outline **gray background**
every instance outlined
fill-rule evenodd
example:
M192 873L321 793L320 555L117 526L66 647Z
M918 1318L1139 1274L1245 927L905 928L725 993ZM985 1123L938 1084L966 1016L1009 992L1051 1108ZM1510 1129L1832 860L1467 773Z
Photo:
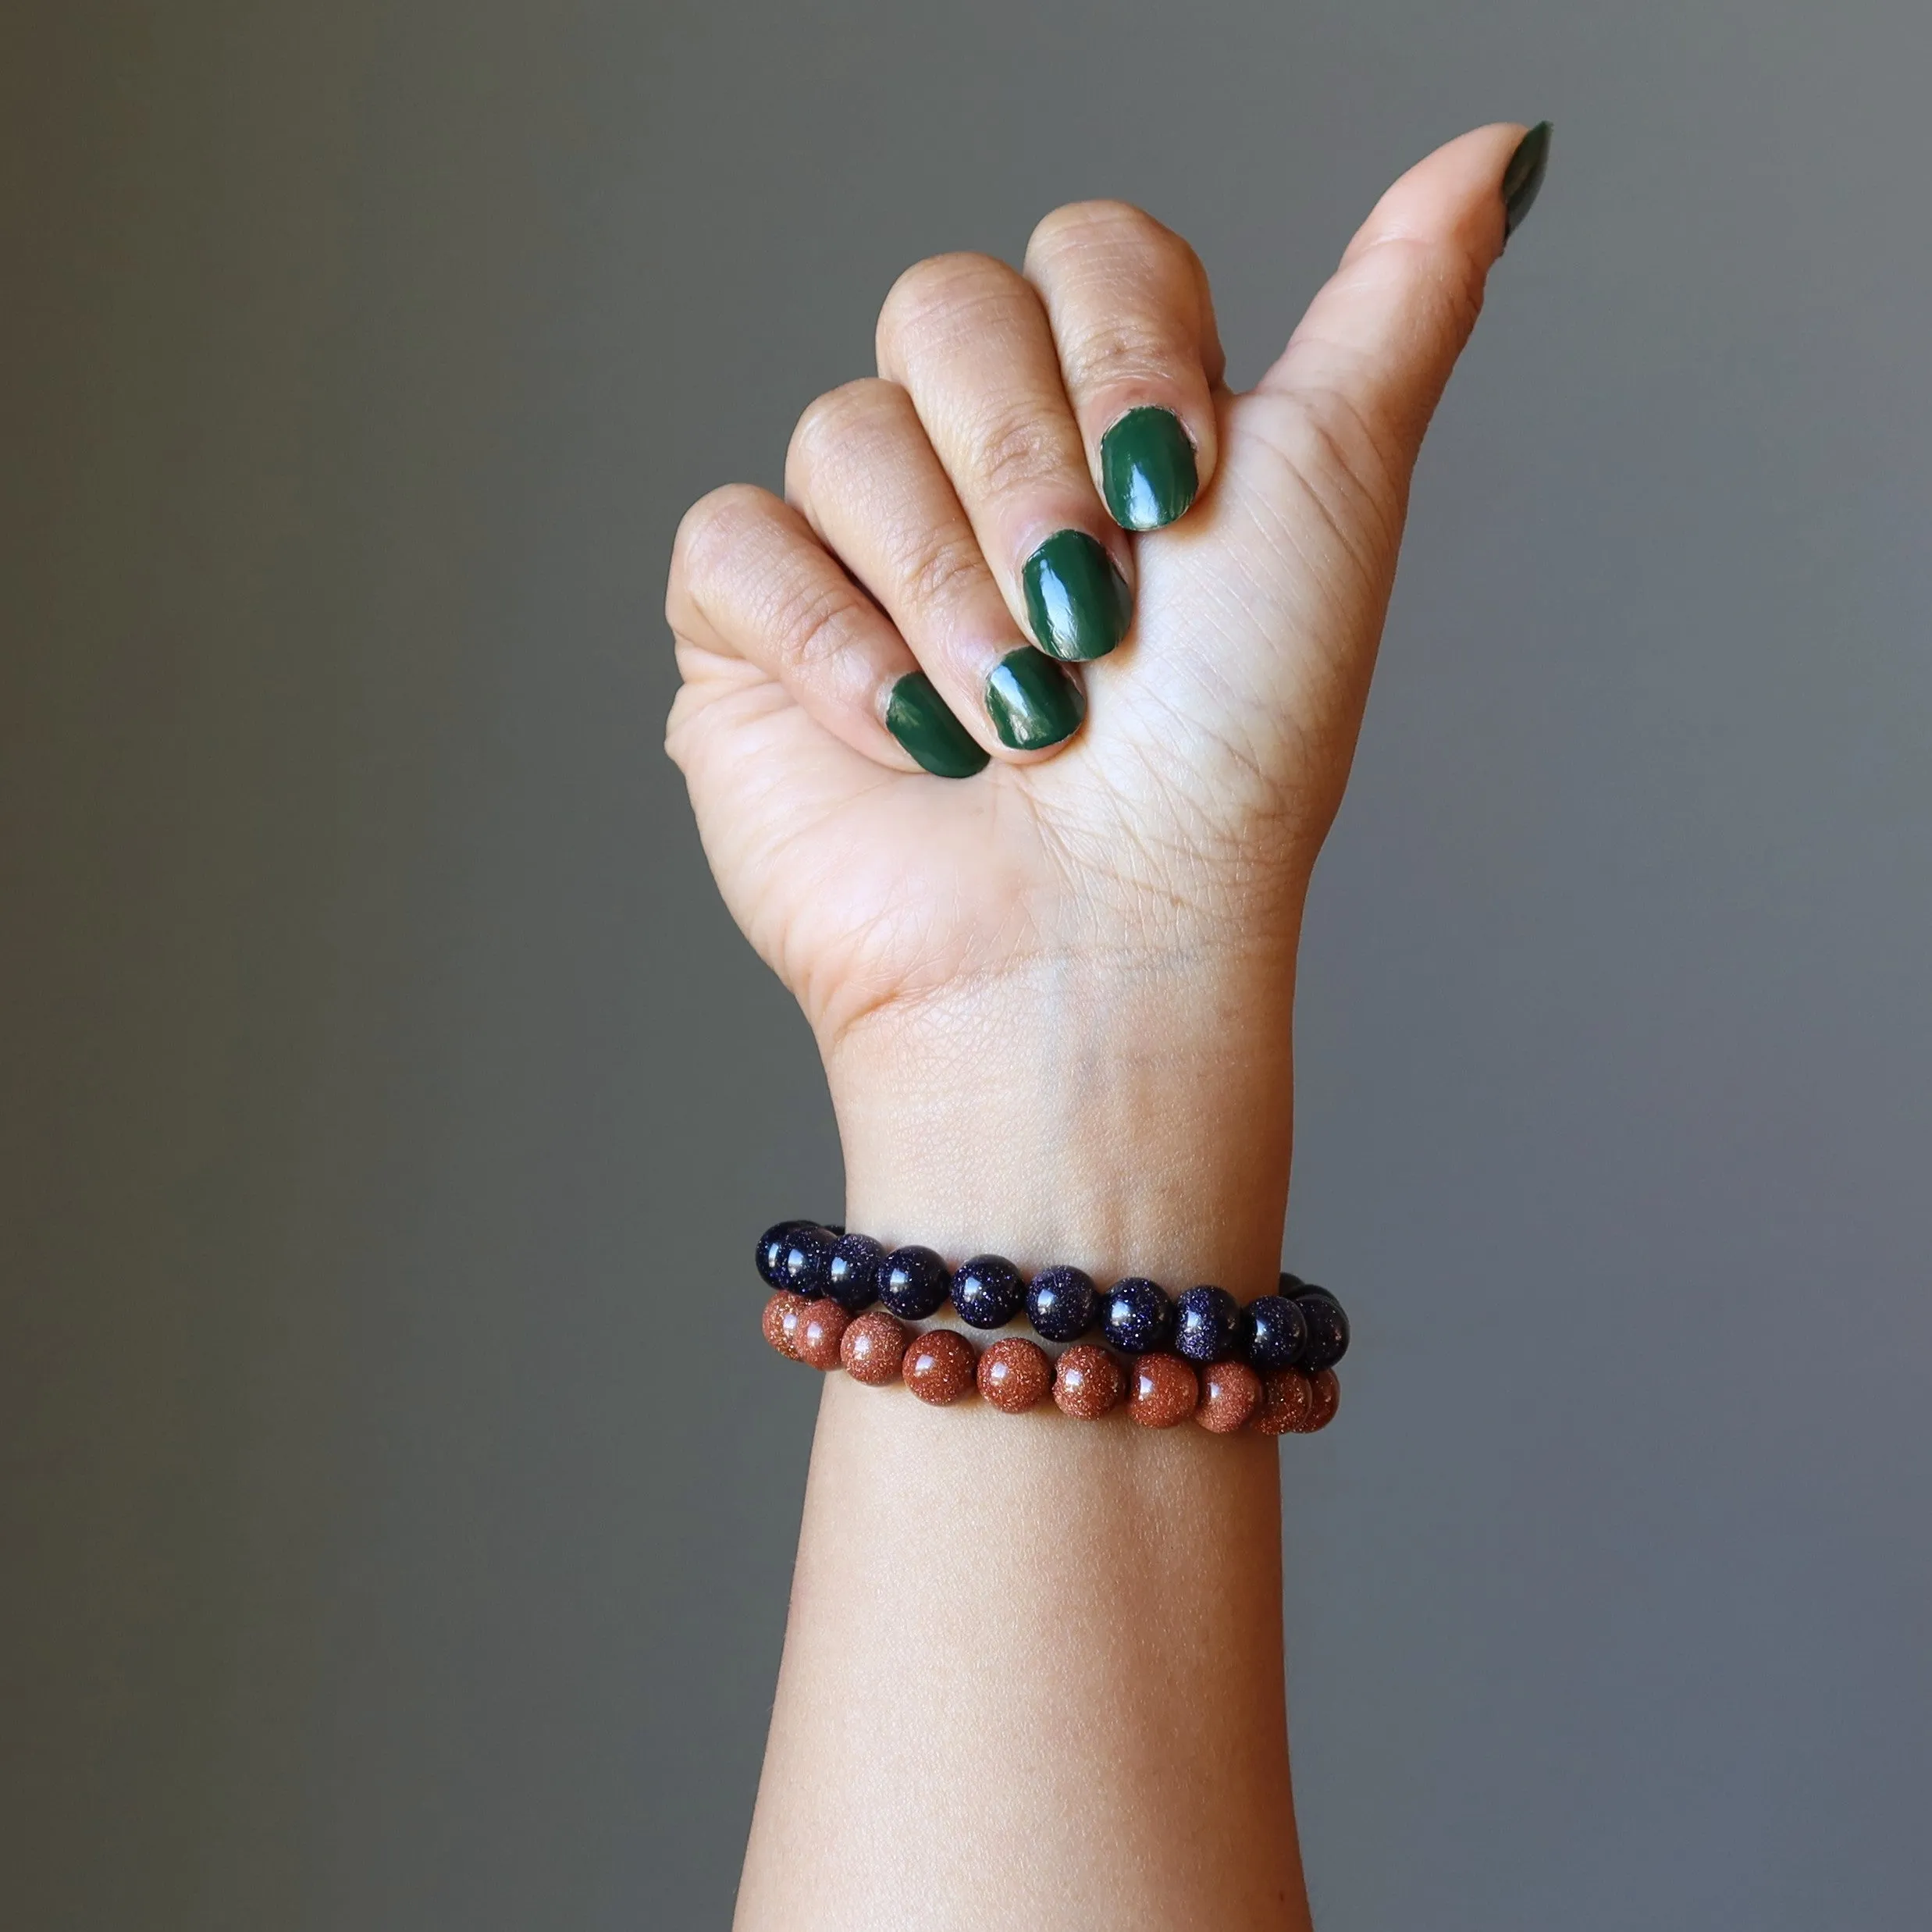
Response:
M813 1389L757 1340L749 1242L777 1214L836 1212L840 1165L809 1040L719 907L659 738L674 675L659 613L668 539L682 505L720 480L775 479L791 420L815 391L868 368L872 314L898 269L943 247L1016 253L1041 212L1095 192L1137 198L1193 238L1214 273L1237 379L1255 374L1382 184L1438 140L1493 116L1556 119L1555 165L1432 437L1356 781L1317 883L1302 990L1300 1140L1288 1252L1343 1289L1358 1319L1343 1425L1286 1458L1293 1744L1311 1888L1324 1930L1922 1926L1932 1683L1928 1685L1932 656L1929 12L1912 4L952 5L66 4L8 11L1 54L5 596L1 802L4 1542L4 1912L22 1928L700 1927L727 1920L778 1648Z

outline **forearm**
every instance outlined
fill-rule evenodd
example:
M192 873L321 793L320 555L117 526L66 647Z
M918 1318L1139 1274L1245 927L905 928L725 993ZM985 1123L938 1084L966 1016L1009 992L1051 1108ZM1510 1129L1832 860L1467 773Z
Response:
M738 1932L872 1928L1204 1928L1280 1932L1308 1923L1291 1803L1283 1695L1277 1450L1272 1439L1075 1421L1049 1408L1013 1419L976 1402L944 1411L831 1376L821 1404L778 1696L738 1907Z
M859 1927L1292 1928L1307 1923L1290 1793L1282 1659L1278 1454L1272 1439L1072 1419L1048 1404L1016 1418L973 1400L944 1410L831 1375L820 1408L777 1702L739 1907L739 1932ZM1027 1016L1028 1073L987 1087L962 1076L955 1054L926 1034L829 1056L849 1157L850 1220L895 1240L926 1240L954 1258L997 1247L1029 1270L1070 1259L1098 1275L1221 1280L1246 1300L1275 1286L1289 1146L1288 987L1277 965L1268 987L1240 992L1240 1029L1222 1025L1215 981L1204 973L1179 1004L1177 990L1085 984L1065 998L1037 986L987 1018L996 1034ZM1146 1004L1144 1025L1122 1024L1126 1001Z

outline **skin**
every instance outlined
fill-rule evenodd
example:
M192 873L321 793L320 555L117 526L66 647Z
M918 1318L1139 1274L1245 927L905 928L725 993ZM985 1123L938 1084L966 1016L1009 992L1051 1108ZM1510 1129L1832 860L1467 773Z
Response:
M1169 1281L1218 1281L1245 1300L1274 1285L1286 1210L1292 1127L1291 1025L1297 945L1310 872L1345 787L1394 571L1414 459L1505 239L1499 184L1524 129L1498 124L1440 148L1388 191L1256 388L1227 389L1204 273L1187 244L1138 210L1104 201L1058 210L1034 232L1022 274L980 256L943 256L907 272L881 313L877 375L814 402L792 439L784 499L735 486L695 505L678 532L667 606L684 681L667 730L721 891L745 934L799 998L822 1051L847 1161L847 1222L884 1240ZM1290 1791L1281 1650L1278 1449L1268 1439L999 1414L978 1401L943 1411L830 1375L817 1425L785 1657L735 1922L742 1932L940 1927L1287 1929L1308 1924ZM1026 641L1023 565L1043 538L1072 528L1101 542L1135 589L1133 626L1115 653L1085 665L1086 724L1049 750L1016 753L1000 743L982 697L987 671ZM1101 500L1100 438L1130 408L1172 409L1195 445L1200 493L1179 521L1130 537ZM891 685L919 666L992 762L955 781L922 773L884 726Z

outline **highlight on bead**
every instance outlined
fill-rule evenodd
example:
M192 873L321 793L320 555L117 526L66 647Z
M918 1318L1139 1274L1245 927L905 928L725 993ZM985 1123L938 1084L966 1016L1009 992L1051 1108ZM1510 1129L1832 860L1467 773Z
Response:
M977 1361L973 1345L954 1330L938 1328L913 1339L902 1357L902 1373L908 1386L921 1400L938 1406L949 1405L975 1386Z
M766 1340L776 1352L789 1359L797 1360L798 1325L812 1306L807 1300L788 1290L780 1290L774 1293L766 1304L760 1324Z
M1176 1354L1155 1353L1140 1356L1128 1372L1127 1410L1133 1421L1145 1427L1171 1429L1187 1420L1195 1411L1199 1398L1199 1384L1194 1367Z
M1202 1365L1225 1359L1233 1353L1242 1325L1242 1310L1233 1296L1219 1286L1202 1285L1188 1288L1176 1301L1172 1346L1176 1354Z
M951 1286L951 1275L941 1258L932 1249L915 1244L895 1249L881 1262L877 1278L878 1300L888 1311L903 1320L923 1320L934 1315L945 1301Z
M1175 1312L1173 1301L1158 1285L1145 1278L1128 1277L1116 1282L1101 1298L1101 1338L1110 1346L1124 1354L1137 1354L1165 1348L1172 1332Z
M955 1309L967 1325L982 1329L998 1329L1012 1321L1026 1300L1026 1283L1016 1267L1004 1257L985 1254L967 1261L955 1272L950 1293Z
M833 1247L827 1269L825 1293L850 1314L859 1313L878 1299L879 1272L886 1255L881 1244L862 1233L849 1233L840 1236Z
M911 1338L905 1326L886 1311L875 1308L855 1318L846 1328L840 1343L841 1364L854 1380L873 1386L884 1386L900 1379L902 1361Z
M1258 1406L1261 1393L1261 1379L1250 1365L1236 1359L1212 1364L1200 1372L1201 1399L1194 1418L1201 1426L1216 1434L1232 1434L1244 1428Z
M1125 1375L1114 1356L1096 1345L1082 1343L1072 1345L1062 1354L1056 1365L1053 1391L1054 1401L1062 1412L1080 1420L1094 1420L1105 1415L1119 1403L1125 1388Z
M841 1365L841 1346L843 1336L852 1318L841 1308L827 1298L809 1303L798 1323L795 1353L799 1360L821 1372L828 1372Z
M1008 1414L1020 1414L1037 1405L1048 1394L1054 1380L1054 1368L1039 1345L1023 1337L1005 1337L991 1343L980 1355L976 1373L980 1394L993 1406Z

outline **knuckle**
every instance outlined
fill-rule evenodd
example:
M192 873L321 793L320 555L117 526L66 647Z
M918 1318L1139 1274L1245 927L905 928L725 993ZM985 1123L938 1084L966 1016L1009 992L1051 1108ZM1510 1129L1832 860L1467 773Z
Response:
M976 427L973 443L978 484L989 495L998 496L1036 486L1059 476L1067 468L1068 458L1054 429L1036 413L1010 408L991 410Z
M856 593L843 584L792 582L781 588L775 595L769 619L770 632L781 658L809 678L837 660L850 643L862 614Z
M951 331L983 304L1003 296L1017 279L1007 265L989 256L970 252L955 252L927 258L906 270L895 283L881 308L877 329L881 365L895 360L893 352L906 343Z
M1132 204L1112 199L1094 199L1066 205L1047 215L1036 226L1027 245L1027 262L1052 262L1070 253L1101 250L1111 253L1153 254L1176 259L1191 258L1191 252L1179 237L1145 211Z
M791 437L786 461L787 477L808 478L823 468L828 452L849 443L855 436L868 433L895 407L899 393L892 385L874 377L852 381L818 396L802 412Z
M703 607L708 592L756 528L768 518L773 501L767 492L749 484L729 484L714 489L692 504L681 518L674 537L666 604L667 617L674 628L680 628L688 610Z
M898 560L895 574L905 599L914 607L926 610L943 610L958 604L977 584L985 568L976 541L966 532L934 531L926 533Z
M1082 390L1098 390L1115 386L1133 386L1172 382L1189 352L1152 318L1116 314L1098 319L1094 326L1070 342L1066 351L1069 380Z

